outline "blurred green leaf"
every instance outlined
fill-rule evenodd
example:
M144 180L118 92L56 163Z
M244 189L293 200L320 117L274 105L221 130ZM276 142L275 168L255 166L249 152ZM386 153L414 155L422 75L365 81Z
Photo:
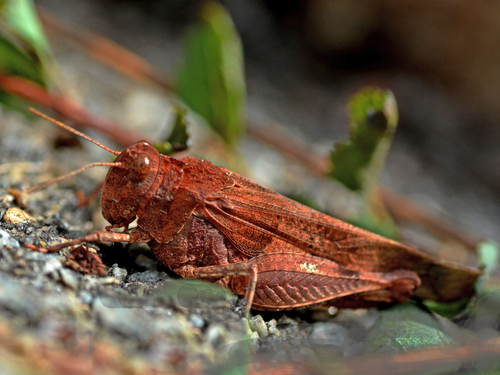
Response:
M350 220L353 224L390 238L396 238L398 234L397 227L383 205L378 193L379 178L383 170L394 132L397 126L398 118L398 113L396 101L392 92L370 87L361 90L350 98L348 105L348 110L350 125L348 139L336 145L330 156L332 166L329 175L342 183L350 189L359 193L365 198L365 210Z
M208 1L202 7L202 22L194 28L187 39L184 64L181 69L178 82L178 92L181 98L195 111L205 118L213 129L220 134L229 146L234 147L236 143L244 132L244 114L246 102L243 56L241 41L227 11L219 3Z
M425 300L421 303L431 311L442 316L447 318L451 318L456 316L468 308L470 303L471 299L470 297L457 301L451 302L445 303L447 302L440 302L432 300Z
M0 35L0 72L4 74L20 76L45 86L45 81L41 67L41 66L30 58L13 43Z
M48 76L55 76L56 69L50 48L37 15L33 2L29 0L2 0L0 4L0 73L7 75L16 75L46 87L48 82L53 80ZM26 110L31 104L26 101L8 93L0 91L0 102L8 108L20 111L31 117L32 115Z
M394 306L386 310L380 312L379 320L369 332L367 338L367 343L370 351L374 353L397 352L407 352L420 349L434 347L447 347L455 342L451 337L442 331L439 323L434 316L421 309L414 303L410 301L404 304Z
M370 184L377 182L382 171L393 134L397 126L398 116L396 101L392 92L374 88L365 88L349 99L348 110L350 122L349 139L337 145L331 154L330 159L333 165L329 175L338 180L352 190L364 190L370 188Z
M224 375L243 375L248 373L248 365L251 359L251 341L248 337L247 339L232 343L221 348L217 351L214 360L214 362L218 365L214 366L213 373Z
M174 124L172 131L170 135L165 141L159 142L152 144L160 153L166 155L170 155L187 149L190 136L188 130L187 110L179 104L174 104L175 117Z
M495 320L500 320L500 285L497 279L490 279L490 275L498 269L500 264L500 245L495 241L491 239L482 242L477 246L476 251L479 267L483 268L483 274L476 284L476 290L477 296L472 309L471 310L470 315L474 317L483 316L491 317Z
M30 0L5 0L1 3L0 12L2 18L16 35L24 40L35 51L37 55L42 56L41 61L51 56L50 48L42 27L37 15L34 3Z
M179 279L172 282L170 282L163 288L154 293L153 297L157 297L169 299L174 299L179 306L186 307L190 306L194 303L197 303L211 301L219 301L224 302L230 297L234 295L222 287L206 281L193 279Z
M476 285L476 290L479 292L484 281L496 270L497 270L500 264L500 249L499 245L496 241L492 240L488 240L482 242L477 246L476 251L478 259L478 263L479 267L483 268L483 274L481 277L481 282Z
M41 66L36 62L31 59L11 42L7 39L0 35L0 73L8 75L15 75L20 76L44 86L45 86L45 80ZM0 103L6 107L30 115L27 109L32 104L16 96L0 90Z

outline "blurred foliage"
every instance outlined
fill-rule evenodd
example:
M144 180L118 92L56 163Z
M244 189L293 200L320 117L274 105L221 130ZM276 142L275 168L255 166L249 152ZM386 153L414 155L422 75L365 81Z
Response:
M476 290L477 296L471 309L470 316L475 317L480 317L485 321L490 322L490 328L498 328L500 325L500 285L497 277L494 281L491 277L494 273L498 271L500 264L500 247L498 243L492 240L488 240L479 244L477 248L477 253L479 266L483 268L483 274L480 279L476 284Z
M350 123L348 139L336 145L330 156L330 160L332 164L329 176L339 181L350 189L359 193L365 198L365 211L360 213L358 217L352 218L352 223L369 230L391 238L397 237L398 232L395 224L383 205L378 194L379 179L384 167L386 158L391 144L393 134L397 126L398 118L398 111L395 98L392 92L368 86L351 97L348 103L348 111Z
M37 15L33 2L29 0L2 0L0 4L0 74L19 76L46 87L48 81L52 81L56 71L55 65L50 48ZM26 101L7 93L0 91L0 101L4 106L29 114L26 110L29 105Z
M478 259L478 264L483 270L483 274L481 279L476 288L477 291L480 292L485 280L488 279L491 274L499 268L500 262L500 249L499 245L496 241L492 240L488 240L480 243L477 247L476 251Z
M201 8L201 21L191 32L186 43L184 62L178 77L178 94L192 109L206 119L210 126L219 133L229 146L234 149L238 141L245 131L245 114L246 96L242 47L240 39L229 14L221 5L215 2L207 1Z
M225 301L230 297L234 295L223 287L217 285L206 281L195 279L178 279L169 283L165 288L158 289L153 296L155 298L161 298L175 301L178 306L187 308L202 301Z
M434 313L438 314L443 317L452 318L458 315L462 312L467 310L469 308L472 301L469 297L458 301L450 302L440 302L432 300L425 300L422 302L424 306Z
M214 361L217 365L213 367L213 371L207 371L207 373L214 373L222 375L243 375L249 373L248 365L251 361L252 356L251 355L252 351L250 345L252 340L248 339L232 343L221 348L219 350Z
M0 36L0 72L4 74L15 75L20 76L45 86L45 80L39 64L18 48L9 40Z
M397 126L398 114L396 101L392 92L370 87L361 90L350 98L348 105L349 121L350 119L349 137L346 141L339 143L332 152L330 158L332 165L329 175L341 182L350 189L354 191L371 189L373 184L377 184L383 168L393 134Z
M403 304L397 305L385 310L382 310L378 320L367 336L367 343L370 347L370 351L375 353L392 352L407 352L413 350L439 346L447 346L456 342L443 331L435 317L418 307L412 300Z
M183 151L188 148L189 134L188 129L187 110L179 104L174 104L174 109L175 115L174 124L171 133L168 138L164 141L151 144L162 154L167 155L171 155L177 152Z
M31 0L3 0L0 4L0 12L2 23L6 23L13 34L24 42L27 48L31 48L39 60L43 63L52 58L52 55L49 44L45 36L41 23L38 18L34 4Z
M44 86L45 86L45 79L39 65L20 50L12 43L7 39L0 35L0 74L20 76ZM4 91L0 90L0 103L8 108L28 114L27 109L30 105L28 102Z

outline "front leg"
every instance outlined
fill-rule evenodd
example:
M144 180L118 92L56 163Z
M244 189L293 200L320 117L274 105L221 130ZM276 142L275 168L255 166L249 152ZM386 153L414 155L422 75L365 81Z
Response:
M51 253L56 252L64 248L88 242L131 242L130 240L131 234L101 231L83 237L68 241L58 244L49 246L45 248L37 248L36 246L28 244L23 246L24 247L46 253Z
M126 233L119 233L107 231L101 231L79 238L43 248L38 248L33 245L28 244L23 246L33 250L37 250L46 253L51 253L56 252L64 248L88 242L95 242L99 243L106 242L126 242L130 243L147 242L152 238L146 233L138 229L134 229L130 234Z

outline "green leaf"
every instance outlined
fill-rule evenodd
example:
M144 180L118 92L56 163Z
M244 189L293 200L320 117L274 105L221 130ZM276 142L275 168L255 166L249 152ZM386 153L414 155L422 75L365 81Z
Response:
M208 1L202 7L202 20L191 32L187 40L185 52L185 60L179 75L178 86L178 92L181 98L196 112L205 118L211 127L220 134L229 146L233 147L245 131L244 124L244 115L246 99L242 45L240 39L228 12L219 3Z
M440 302L432 300L425 300L421 302L431 311L442 316L447 318L451 318L456 316L466 309L467 309L470 304L471 298L470 297L452 302Z
M350 98L348 105L350 124L348 139L336 145L330 156L332 166L329 175L342 183L350 189L359 193L363 196L365 201L364 210L351 219L351 223L390 238L397 238L398 230L379 197L378 190L379 179L384 167L386 158L389 150L393 134L397 126L398 116L397 104L394 95L389 91L385 91L377 88L369 87L362 90Z
M45 82L41 66L30 58L13 43L0 35L0 72L4 74L20 76L45 86Z
M32 0L2 0L0 4L0 73L7 75L16 75L46 87L48 81L52 81L51 77L56 77L56 66L47 40L33 4ZM23 112L30 117L33 117L26 109L32 104L11 94L0 91L0 101L5 107Z
M174 153L186 150L188 147L188 142L190 136L188 130L187 110L179 104L174 104L175 117L174 124L172 131L170 135L165 141L159 142L152 144L161 154L168 155L174 154Z
M35 115L28 111L26 109L36 104L20 98L16 96L0 90L0 104L9 109L15 111L22 113L27 117L31 119L36 119Z
M352 190L367 190L370 184L377 183L383 168L393 134L397 126L398 116L396 101L392 92L374 88L365 88L349 99L348 108L350 122L349 139L337 145L331 154L330 159L333 165L329 175L338 180Z
M212 303L217 301L224 302L230 297L234 295L220 286L201 280L178 279L172 282L170 282L163 288L154 293L153 297L157 297L170 299L174 299L179 306L188 307L195 303L202 301L206 304Z
M436 318L425 311L417 307L415 303L410 302L401 305L397 305L386 310L381 311L379 319L372 329L368 332L367 341L370 351L375 353L398 352L407 352L420 349L434 347L447 347L455 343L453 339L441 330L440 325Z
M20 76L44 86L45 86L45 80L42 67L36 62L31 59L24 53L20 50L12 42L0 35L0 73L8 75L15 75ZM16 96L0 90L0 103L8 108L30 115L27 109L32 104L27 101Z
M12 31L22 38L33 48L37 55L42 56L42 60L51 55L49 44L46 38L42 27L37 15L33 2L30 0L4 0L0 9L2 19L4 19Z
M500 262L500 249L499 245L496 241L492 240L488 240L482 242L477 246L476 251L478 258L478 264L483 270L483 274L481 278L481 282L477 285L476 289L480 289L482 282L487 279L494 271L498 269Z

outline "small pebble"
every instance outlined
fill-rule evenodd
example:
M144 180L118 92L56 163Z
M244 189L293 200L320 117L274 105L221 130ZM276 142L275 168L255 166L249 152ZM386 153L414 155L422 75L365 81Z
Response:
M63 268L59 270L59 271L61 278L62 283L69 288L73 290L77 290L79 284L79 280L78 275L74 272L66 268Z
M196 314L191 314L188 319L194 328L202 328L205 323L205 320L200 316Z
M226 330L220 325L216 323L212 323L207 329L205 334L205 338L208 343L213 347L218 347L224 343L225 343L226 339Z
M269 335L274 335L279 336L280 333L277 328L277 323L275 319L273 319L267 322L266 323Z
M82 303L86 304L90 304L94 298L92 294L86 291L82 290L80 290L78 295Z
M250 328L254 331L258 333L260 338L263 339L267 338L269 334L266 324L263 319L261 315L257 315L249 319Z
M15 224L28 221L35 221L35 219L25 212L18 208L15 207L8 209L4 215L3 218L6 222L9 222Z
M137 283L139 284L135 284L130 287L130 291L134 294L139 297L141 297L144 295L145 289L145 285L143 284Z
M98 284L103 285L108 285L119 284L120 282L118 279L112 276L107 276L109 277L104 277L96 279Z
M10 194L8 194L0 196L0 203L3 207L7 207L10 202L11 204L14 200L14 196Z
M25 269L17 268L12 271L14 275L19 276L25 276L29 274L29 272Z
M9 233L1 229L0 230L0 248L4 247L15 248L19 248L19 246L20 246L18 241L11 237Z
M116 263L112 265L112 266L108 271L108 275L115 277L115 278L121 282L123 282L127 276L128 273L126 269L118 267L118 264Z
M83 285L85 289L90 290L91 290L99 286L99 284L96 278L91 275L84 275L82 281L83 279Z
M42 272L44 274L52 274L62 268L62 265L60 261L55 259L51 259L53 260L49 260L44 264Z

